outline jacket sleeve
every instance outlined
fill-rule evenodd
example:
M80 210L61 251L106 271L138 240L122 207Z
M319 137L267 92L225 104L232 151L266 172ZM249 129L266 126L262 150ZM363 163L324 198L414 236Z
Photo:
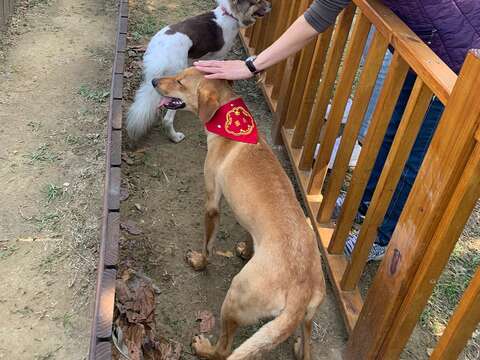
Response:
M350 0L315 0L309 8L305 13L304 16L306 20L316 31L320 33L324 31L331 25L334 23L337 16L341 11L344 8L350 3Z

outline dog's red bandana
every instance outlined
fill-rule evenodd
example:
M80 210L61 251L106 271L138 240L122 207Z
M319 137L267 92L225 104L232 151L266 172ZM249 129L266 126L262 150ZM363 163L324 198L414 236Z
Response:
M258 144L258 133L256 124L253 117L242 99L238 98L225 104L219 108L211 119L205 125L207 130L223 137L239 142L254 144Z

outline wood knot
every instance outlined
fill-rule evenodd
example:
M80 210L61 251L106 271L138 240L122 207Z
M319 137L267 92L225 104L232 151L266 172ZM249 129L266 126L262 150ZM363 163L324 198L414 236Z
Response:
M390 274L393 275L397 272L398 266L400 262L401 258L401 254L399 250L398 249L394 249L394 251L390 265Z

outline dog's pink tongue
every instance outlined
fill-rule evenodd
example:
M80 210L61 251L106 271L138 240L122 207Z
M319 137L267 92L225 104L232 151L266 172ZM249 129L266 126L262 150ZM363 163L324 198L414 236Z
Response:
M166 105L170 103L172 99L173 98L167 97L162 97L162 98L159 105L161 107Z

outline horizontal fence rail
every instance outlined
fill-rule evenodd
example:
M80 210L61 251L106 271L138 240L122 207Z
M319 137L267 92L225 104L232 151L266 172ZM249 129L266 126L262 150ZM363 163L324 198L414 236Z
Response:
M337 18L336 24L321 34L301 51L281 64L269 69L260 85L274 117L272 137L279 144L283 143L288 153L304 199L311 222L317 234L320 248L350 336L345 355L346 359L397 359L410 336L480 194L479 170L480 136L480 103L478 99L478 85L480 81L480 52L471 50L458 76L390 10L377 0L354 0ZM437 99L446 107L389 244L388 249L364 301L360 294L359 285L371 247L376 237L432 99ZM454 359L465 345L479 320L479 276L477 272L431 358ZM267 47L308 8L310 1L273 1L273 12L253 27L242 32L242 40L249 54L257 54ZM355 217L405 80L411 72L417 75L363 222L356 225ZM387 51L393 47L394 51L369 124L356 165L352 171L350 160ZM354 227L359 228L357 241L350 259L343 255L346 240ZM337 199L343 192L345 196L340 212L332 219ZM375 28L368 51L364 51L368 36ZM335 148L335 160L331 159ZM347 102L350 110L346 115Z

